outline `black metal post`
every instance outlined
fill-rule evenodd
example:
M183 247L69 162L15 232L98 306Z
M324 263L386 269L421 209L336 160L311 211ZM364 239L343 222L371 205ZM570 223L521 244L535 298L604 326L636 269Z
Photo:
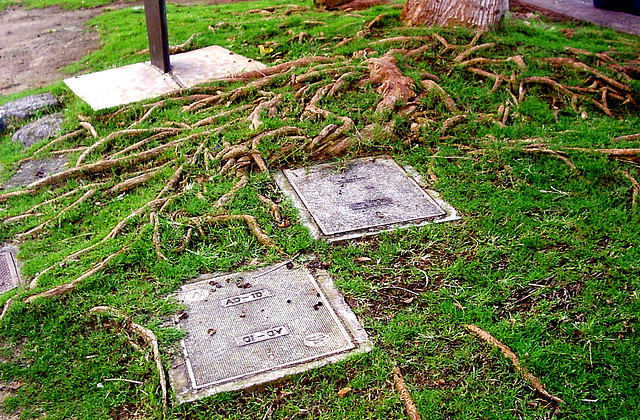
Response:
M149 44L149 48L151 60L151 64L155 66L165 73L171 71L171 66L169 56L168 34L167 25L165 0L144 0L144 5Z

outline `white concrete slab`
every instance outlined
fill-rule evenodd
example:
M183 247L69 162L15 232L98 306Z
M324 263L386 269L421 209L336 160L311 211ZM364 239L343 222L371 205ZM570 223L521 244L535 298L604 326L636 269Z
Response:
M121 67L71 78L64 81L71 90L90 105L93 110L99 110L131 103L160 96L182 88L169 74L163 74L149 62L133 64Z
M94 111L127 104L161 96L175 91L247 71L266 68L264 64L236 54L222 47L216 46L208 47L171 56L172 72L164 74L149 62L139 63L66 79L65 82L70 89L89 104Z
M171 56L172 72L175 77L184 87L190 87L210 81L235 75L242 72L247 71L258 70L266 68L264 64L243 56L234 53L222 47L214 45L185 53Z

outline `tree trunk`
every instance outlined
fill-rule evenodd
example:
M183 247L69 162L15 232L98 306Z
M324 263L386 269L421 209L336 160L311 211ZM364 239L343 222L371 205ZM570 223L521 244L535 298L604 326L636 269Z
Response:
M463 26L486 30L498 23L508 9L509 5L509 0L407 0L402 13L402 19L407 26Z

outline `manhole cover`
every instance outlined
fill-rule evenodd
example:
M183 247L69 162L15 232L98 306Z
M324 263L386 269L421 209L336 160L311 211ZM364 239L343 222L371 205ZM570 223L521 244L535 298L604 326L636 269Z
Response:
M177 322L188 335L182 340L183 356L170 374L179 402L189 401L218 392L243 388L342 359L351 353L370 349L367 336L354 315L334 287L326 273L311 274L306 268L288 263L270 267L260 271L207 278L184 286L177 292L177 298L188 308Z
M8 251L2 251L0 254L0 293L3 293L12 289L16 287L19 283L19 277L17 265L12 252Z
M279 176L279 182L286 192L289 184L295 192L294 202L302 203L301 209L310 214L312 224L319 229L321 236L330 241L362 236L405 225L418 224L436 220L456 218L455 211L448 205L440 200L436 200L411 176L388 156L380 156L353 160L345 163L330 163L292 170L283 170L284 178ZM282 185L284 180L287 185Z

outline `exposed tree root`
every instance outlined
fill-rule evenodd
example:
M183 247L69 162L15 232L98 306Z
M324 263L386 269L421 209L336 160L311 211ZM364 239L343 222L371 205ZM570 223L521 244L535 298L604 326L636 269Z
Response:
M100 147L104 145L108 145L111 141L117 138L133 136L149 133L156 133L166 131L174 131L170 128L158 127L160 128L138 129L127 129L114 132L110 134L102 139L96 142L84 151L78 158L76 162L76 166L80 166L88 155Z
M282 224L282 218L279 210L279 206L274 202L270 199L260 194L259 196L258 194L258 199L263 203L267 205L272 216L276 222L280 225ZM285 226L281 226L279 227L283 227Z
M252 105L244 105L242 106L236 107L229 110L220 112L214 115L200 120L195 123L193 127L199 127L203 126L217 123L220 119L228 117L228 116L240 113L252 108Z
M97 306L90 309L90 313L97 314L103 314L117 317L123 320L125 328L131 333L137 334L147 346L151 348L154 361L156 365L162 396L163 411L165 416L168 408L168 393L165 372L162 363L157 338L151 330L143 326L132 321L130 317L115 309L107 306Z
M422 83L428 93L429 92L433 91L438 94L448 110L448 111L452 112L456 112L458 110L455 102L445 90L438 84L432 80L424 80Z
M250 123L249 129L252 130L258 129L263 123L260 117L261 112L266 111L269 117L273 117L277 112L277 108L282 102L282 96L283 95L279 94L268 100L260 102L251 113L247 118Z
M472 324L464 326L470 331L474 333L485 342L499 349L505 357L509 359L513 364L515 371L522 375L522 376L532 387L536 391L547 399L556 403L563 403L564 401L546 391L539 379L529 372L526 368L521 365L520 361L514 352L508 347L486 331Z
M369 63L370 77L363 82L369 82L378 86L375 90L383 97L376 108L376 112L381 112L387 110L393 110L398 106L406 104L410 100L415 97L413 80L409 77L403 75L397 66L395 58L388 54L384 54L382 57L369 59Z
M632 88L626 84L622 83L603 74L597 70L577 60L572 59L563 57L549 57L542 60L549 63L558 66L562 65L567 66L587 72L600 79L612 86L618 89L628 92L633 92Z
M158 260L167 260L167 259L162 252L161 247L160 228L159 219L156 211L152 211L150 214L150 221L153 226L153 231L152 240L154 245L156 256Z
M80 121L79 124L80 125L88 131L93 138L98 138L99 136L95 128L92 124L87 121Z
M98 272L107 266L111 260L129 249L125 247L111 254L102 261L96 264L90 269L80 276L70 282L56 286L48 290L29 297L24 301L27 303L31 303L40 298L48 298L63 295L75 289L82 281Z
M10 307L13 302L13 298L10 298L4 303L2 311L0 314L0 321L4 319L4 318L7 314Z
M41 147L33 153L31 157L33 157L56 144L69 140L72 140L76 138L81 136L84 130L76 130L72 132L58 137L57 137Z
M632 196L632 209L636 210L638 203L638 195L640 192L640 185L636 179L627 171L623 169L622 173L632 184L633 191Z
M261 230L254 216L243 214L245 215L217 215L194 218L194 220L200 223L209 223L213 224L218 223L236 221L244 221L248 227L261 244L279 251L278 247L272 239Z
M333 57L316 56L314 57L306 57L280 64L260 70L255 70L242 73L231 78L224 79L230 81L241 81L261 78L267 76L278 75L297 67L304 67L314 63L327 63L336 61L337 59Z
M97 190L94 188L86 192L77 200L62 210L57 214L39 225L23 233L17 235L16 239L20 241L24 240L26 238L34 236L39 232L48 226L52 221L60 218L61 216L77 206L95 194Z
M237 191L246 186L249 180L248 176L245 171L241 171L241 179L225 194L219 198L213 207L216 208L220 208L227 204L235 195Z
M401 372L399 368L396 365L393 370L394 382L395 388L398 393L400 397L400 400L404 403L407 415L410 420L420 420L421 418L419 414L416 406L405 384L405 382Z

